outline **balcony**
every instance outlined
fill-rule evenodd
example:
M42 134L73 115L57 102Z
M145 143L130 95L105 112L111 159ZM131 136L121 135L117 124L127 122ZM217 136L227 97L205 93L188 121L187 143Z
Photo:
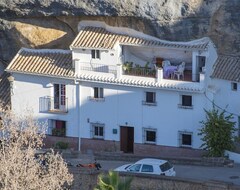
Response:
M40 97L39 102L39 111L41 112L58 113L67 113L68 111L68 103L67 98L63 97L54 97L47 96L43 97Z
M117 66L115 65L107 65L95 63L88 63L90 62L86 63L82 62L79 65L80 72L81 71L89 71L98 72L109 73L116 74L117 70Z
M101 78L101 73L105 73L104 76L118 79L135 80L133 79L139 80L143 80L147 82L155 81L158 82L168 83L175 84L175 81L178 85L182 82L185 84L190 85L194 85L189 83L189 82L202 84L199 86L202 86L205 76L204 72L193 72L191 67L188 67L192 65L190 65L184 70L183 75L180 76L174 75L174 71L177 71L177 65L173 65L171 66L175 68L167 75L166 74L166 68L164 69L161 67L157 67L152 64L147 64L144 66L138 64L134 64L131 62L127 62L123 64L120 63L116 65L107 65L88 62L89 63L79 62L79 63L76 69L77 74L87 74L93 72L95 72L97 77Z

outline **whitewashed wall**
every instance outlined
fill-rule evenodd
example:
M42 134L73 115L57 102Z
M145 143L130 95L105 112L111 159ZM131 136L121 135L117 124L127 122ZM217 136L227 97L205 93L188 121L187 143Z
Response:
M81 97L80 119L82 136L86 138L90 138L90 131L91 123L97 123L97 122L105 124L105 140L113 140L120 141L120 126L130 126L134 127L134 138L136 143L142 143L143 139L142 128L157 128L157 145L179 146L178 135L178 131L186 131L193 132L193 148L199 148L201 144L200 138L197 134L200 127L201 127L199 122L205 118L205 115L203 109L207 102L203 94L190 94L193 95L193 109L182 109L177 107L180 102L180 94L188 94L190 93L183 93L174 91L145 89L139 88L115 86L111 85L97 84L82 82L80 87ZM105 101L98 102L89 100L88 98L92 93L92 87L104 87L104 93ZM144 91L156 91L157 106L150 106L142 105L142 100L144 100ZM118 129L118 134L112 134L112 129Z
M119 56L116 50L100 50L100 59L92 59L91 54L91 49L75 49L71 52L73 52L73 61L74 59L78 59L81 61L79 62L88 63L95 63L109 65L116 65Z
M67 131L66 135L69 136L77 137L79 132L78 130L77 115L78 115L75 110L76 108L75 103L76 105L76 93L75 84L70 80L58 79L47 77L43 77L30 75L14 74L15 81L14 82L14 94L11 98L13 111L17 114L22 114L26 109L30 109L36 118L42 121L46 121L49 119L59 120L63 120L67 122ZM39 112L39 101L40 97L49 96L53 96L53 83L66 84L66 96L68 99L68 113L61 114L53 113L43 113Z
M231 88L231 81L217 79L213 79L212 82L217 90L215 94L213 94L214 98L214 104L215 104L219 107L226 110L228 113L232 113L234 117L234 121L236 122L236 128L238 128L239 124L238 118L240 115L240 98L239 100L240 94L240 83L238 83L238 87L237 91L233 91Z

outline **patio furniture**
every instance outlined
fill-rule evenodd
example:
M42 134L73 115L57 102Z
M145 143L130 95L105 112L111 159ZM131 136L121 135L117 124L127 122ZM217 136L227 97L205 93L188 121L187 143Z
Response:
M185 62L182 62L178 67L176 71L174 71L173 75L173 79L174 79L176 75L177 77L177 79L180 80L181 75L183 80L184 80L184 74L185 66Z
M169 60L164 60L162 63L163 68L170 66L171 66L171 64Z
M168 65L170 66L165 66L163 69L163 75L165 79L172 78L172 77L174 73L177 69L177 66Z

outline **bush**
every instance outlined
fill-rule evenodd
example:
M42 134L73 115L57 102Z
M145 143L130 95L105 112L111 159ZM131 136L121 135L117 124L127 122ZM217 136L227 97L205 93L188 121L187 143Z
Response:
M60 141L55 144L55 148L60 149L68 149L69 143Z

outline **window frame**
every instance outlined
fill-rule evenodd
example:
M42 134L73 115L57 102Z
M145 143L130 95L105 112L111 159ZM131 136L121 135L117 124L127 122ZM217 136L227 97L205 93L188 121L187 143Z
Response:
M94 59L100 59L100 50L94 49L92 49L91 52L91 58Z
M180 103L178 105L179 108L188 109L193 109L193 96L191 95L185 94L181 94L180 97ZM188 105L184 104L184 97L191 97L191 105ZM187 101L186 99L185 101Z
M96 123L91 123L91 135L93 139L104 139L105 133L105 125L104 124ZM98 128L98 132L97 136L95 133L95 129ZM98 134L101 133L101 132L99 132L100 128L102 128L102 136L101 134Z
M89 96L89 100L94 101L105 101L104 94L104 88L100 87L93 87L92 90L92 96Z
M238 84L235 82L231 82L231 90L233 91L237 91L238 89Z
M156 144L157 142L157 129L153 128L143 128L143 142L146 144ZM154 132L155 134L155 141L151 141L147 139L148 137L147 132Z
M48 134L52 136L62 137L66 137L67 135L67 121L63 120L53 119L49 119L48 122ZM58 127L57 124L58 126L61 122L62 124L63 125Z
M156 98L156 92L150 91L145 91L144 94L144 100L142 102L143 105L156 106L157 105ZM150 98L154 101L149 101L149 96L150 92L152 97Z
M178 131L179 145L181 147L192 148L193 144L193 132L185 131ZM183 144L183 135L190 135L191 137L191 144L190 145L188 144Z

